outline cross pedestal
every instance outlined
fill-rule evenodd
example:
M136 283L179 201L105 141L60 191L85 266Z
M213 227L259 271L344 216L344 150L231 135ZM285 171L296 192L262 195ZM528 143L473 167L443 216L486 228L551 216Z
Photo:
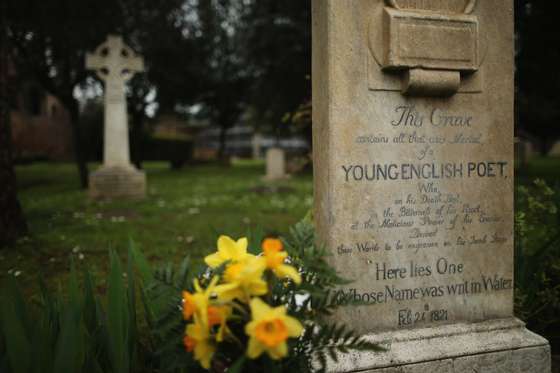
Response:
M92 199L141 198L146 195L146 178L144 173L136 169L130 162L130 153L126 99L125 94L125 84L135 73L144 71L144 64L142 58L136 56L132 49L124 44L120 36L109 36L106 42L100 45L94 53L86 55L86 67L96 72L99 78L105 82L104 139L104 153L103 166L90 176L90 186L89 193Z

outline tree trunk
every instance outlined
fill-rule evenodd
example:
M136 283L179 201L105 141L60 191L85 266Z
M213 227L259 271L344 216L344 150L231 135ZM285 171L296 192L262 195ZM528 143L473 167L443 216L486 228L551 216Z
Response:
M8 101L8 59L6 54L0 52L0 85L1 89L0 96L0 248L15 243L16 240L27 233L27 225L19 202L17 197L16 186L16 178L13 166L12 151L12 144L10 125L10 107Z
M85 156L82 136L81 132L80 121L79 105L77 101L74 97L70 96L64 100L64 104L68 109L70 113L73 138L73 144L76 164L78 169L80 183L81 189L87 189L89 184L89 174L86 156Z

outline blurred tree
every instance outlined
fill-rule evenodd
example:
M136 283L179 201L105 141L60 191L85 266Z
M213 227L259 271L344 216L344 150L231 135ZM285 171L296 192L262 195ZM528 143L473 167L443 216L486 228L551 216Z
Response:
M81 145L83 141L80 124L79 102L75 96L75 88L84 83L86 76L93 76L85 67L85 53L93 50L111 33L121 34L134 49L144 55L146 59L156 56L161 49L158 44L165 44L181 35L180 18L183 13L182 8L183 0L87 0L79 1L57 0L8 0L6 7L10 39L16 48L17 53L14 57L22 70L22 74L37 80L46 90L58 98L70 112L73 129L75 156L78 166L82 188L87 186L88 179L87 160ZM146 98L152 89L143 79L136 79L132 88L128 93L131 103L130 107L135 128L142 127L146 106ZM177 58L168 58L170 62L179 63ZM182 52L179 45L175 45L174 49Z
M7 34L3 17L0 16L0 60L0 248L13 243L21 236L27 232L27 226L16 192L16 179L13 164L11 148L10 113L11 106L10 97L14 97L14 89L15 71L8 54L9 44L6 37Z
M245 32L247 27L245 13L248 9L243 0L209 0L197 2L197 21L192 32L197 53L200 59L194 62L195 69L199 69L200 85L200 92L199 99L207 111L212 123L217 124L220 128L218 157L223 160L225 156L227 130L235 125L246 106L246 101L250 80L249 71L246 56Z
M540 151L544 155L549 151L551 147L560 137L560 107L557 94L560 90L560 74L556 71L560 63L560 33L556 31L557 15L557 2L551 1L529 0L516 0L517 55L516 60L517 88L517 98L518 128L534 135L540 140Z
M90 74L86 71L84 57L86 52L95 48L106 34L117 29L116 17L120 12L116 2L99 0L93 1L88 0L79 2L59 0L44 1L36 0L7 0L8 35L15 48L16 52L14 56L22 77L36 80L51 94L58 98L70 113L73 132L73 145L79 172L81 186L86 189L88 182L87 160L81 145L83 140L81 135L79 103L74 94L75 89Z
M250 100L251 104L255 106L259 115L259 122L267 123L277 128L283 121L290 125L294 121L286 121L290 113L294 113L311 100L311 1L296 1L252 0L251 8L247 15L248 21L251 25L248 34L248 58L253 78Z
M144 152L142 146L146 136L145 126L148 109L155 115L155 108L160 112L171 112L175 110L176 104L182 100L192 101L198 91L198 80L190 62L193 57L193 42L185 32L190 21L187 13L186 0L120 0L123 13L121 31L127 38L131 46L144 57L146 68L146 74L137 74L129 83L130 88L127 95L131 132L132 160L140 169Z

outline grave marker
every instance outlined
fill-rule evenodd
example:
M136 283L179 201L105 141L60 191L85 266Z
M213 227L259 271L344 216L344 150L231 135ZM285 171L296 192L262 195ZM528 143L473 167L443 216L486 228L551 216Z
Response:
M388 351L380 354L356 354L331 364L331 371L406 372L550 372L550 350L546 340L530 332L513 316L513 200L514 178L513 149L513 1L439 0L313 0L313 87L315 214L318 238L333 252L332 262L341 273L357 281L339 290L339 298L365 301L371 305L346 308L334 316L378 341L393 341Z
M95 199L127 197L137 198L146 195L146 181L145 174L134 167L130 162L130 153L125 84L135 73L144 71L144 64L142 58L135 55L134 51L124 44L120 36L109 36L106 42L99 46L93 54L88 54L86 58L86 67L96 72L98 77L105 82L104 129L104 153L103 166L90 176L90 196Z
M265 179L269 181L275 181L284 179L287 177L286 172L286 166L285 153L283 149L279 148L269 148L266 153L266 175Z

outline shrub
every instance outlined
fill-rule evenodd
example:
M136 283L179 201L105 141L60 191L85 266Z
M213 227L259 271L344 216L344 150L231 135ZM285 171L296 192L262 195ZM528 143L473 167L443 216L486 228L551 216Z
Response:
M560 329L560 192L550 187L542 180L536 180L531 187L520 186L517 192L517 211L515 217L516 245L516 313L527 322L529 327L535 331L544 334L554 345L560 342L560 335L556 334Z
M3 288L0 322L0 371L8 373L39 372L43 373L78 372L121 372L140 371L138 351L140 344L136 307L135 278L131 260L135 251L132 245L129 251L129 260L125 280L120 260L114 252L110 252L110 272L108 280L107 297L103 303L94 290L94 282L88 271L84 273L81 287L73 264L65 297L60 291L54 295L47 289L45 283L41 280L39 296L36 301L26 301L13 278L9 279Z

